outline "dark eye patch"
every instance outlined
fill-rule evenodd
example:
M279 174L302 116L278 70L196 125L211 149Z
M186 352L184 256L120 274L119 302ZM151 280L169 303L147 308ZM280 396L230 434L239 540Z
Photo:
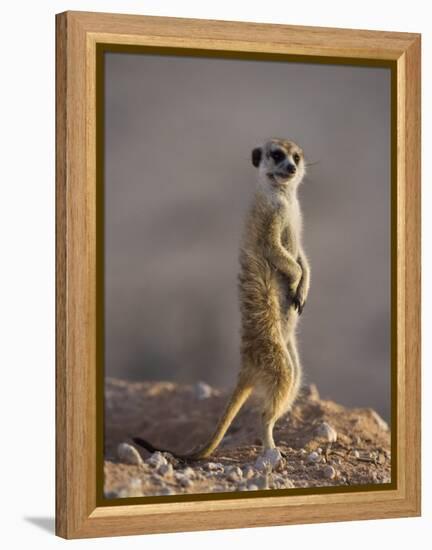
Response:
M297 153L296 152L293 156L293 159L296 164L298 164L300 160L300 155Z
M283 161L286 157L285 153L280 150L277 150L270 152L270 157L275 161L273 162L279 163Z

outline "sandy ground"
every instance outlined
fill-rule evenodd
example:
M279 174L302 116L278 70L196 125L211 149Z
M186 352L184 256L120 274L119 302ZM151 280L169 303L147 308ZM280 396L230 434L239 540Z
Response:
M276 424L274 435L279 451L263 454L260 439L260 420L256 402L251 399L244 407L227 433L221 445L209 460L185 464L167 453L149 453L132 442L132 437L139 436L151 441L155 446L181 453L199 447L209 436L227 401L228 393L200 383L194 386L162 382L147 382L135 383L109 378L106 382L105 449L105 494L107 498L272 489L354 485L389 483L391 466L390 433L388 426L372 409L349 409L331 401L321 399L315 386L306 386L292 410Z

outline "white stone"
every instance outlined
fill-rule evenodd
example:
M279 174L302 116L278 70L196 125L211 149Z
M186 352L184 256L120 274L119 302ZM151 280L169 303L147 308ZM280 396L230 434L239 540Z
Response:
M223 464L210 462L208 464L207 462L206 469L209 471L218 471L223 472L224 470Z
M256 473L253 467L249 465L243 468L243 477L248 480L255 476L255 472Z
M147 463L152 466L158 469L162 466L168 464L168 462L161 452L157 451L156 450L146 461Z
M228 470L227 480L236 482L241 480L243 476L243 472L238 466L234 466Z
M389 426L376 411L372 410L371 409L371 414L378 427L382 430L388 432L389 430Z
M193 483L191 479L183 474L179 472L175 474L175 477L176 479L182 487L189 487L193 485Z
M317 452L313 451L308 455L306 460L307 460L308 463L315 463L320 461L321 459L320 455Z
M265 490L269 488L269 476L267 475L261 475L263 476L256 477L252 480L253 482L252 484L258 487L259 490L265 489Z
M124 463L132 465L142 465L143 461L137 449L131 445L127 443L120 443L117 448L117 454L120 460Z
M196 397L200 400L203 400L208 398L211 397L213 392L211 387L207 384L201 381L196 384L194 389Z
M323 474L326 479L334 479L336 476L336 471L332 466L328 465L323 469Z
M316 436L317 436L324 439L329 442L336 442L337 440L337 433L335 429L329 424L326 422L324 422L318 426L315 432Z
M273 476L273 480L279 487L280 488L294 488L294 484L293 483L290 479L283 475L275 475Z

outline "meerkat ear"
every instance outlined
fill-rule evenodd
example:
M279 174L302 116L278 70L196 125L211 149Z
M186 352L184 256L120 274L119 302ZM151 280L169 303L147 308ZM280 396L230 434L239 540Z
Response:
M253 166L258 167L261 161L262 155L262 149L259 147L255 148L254 148L252 152L252 162Z

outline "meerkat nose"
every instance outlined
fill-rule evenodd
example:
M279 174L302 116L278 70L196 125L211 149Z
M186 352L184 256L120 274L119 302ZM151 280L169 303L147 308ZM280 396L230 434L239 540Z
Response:
M296 168L295 165L294 165L290 163L290 164L287 165L287 169L288 173L293 174L296 172Z

